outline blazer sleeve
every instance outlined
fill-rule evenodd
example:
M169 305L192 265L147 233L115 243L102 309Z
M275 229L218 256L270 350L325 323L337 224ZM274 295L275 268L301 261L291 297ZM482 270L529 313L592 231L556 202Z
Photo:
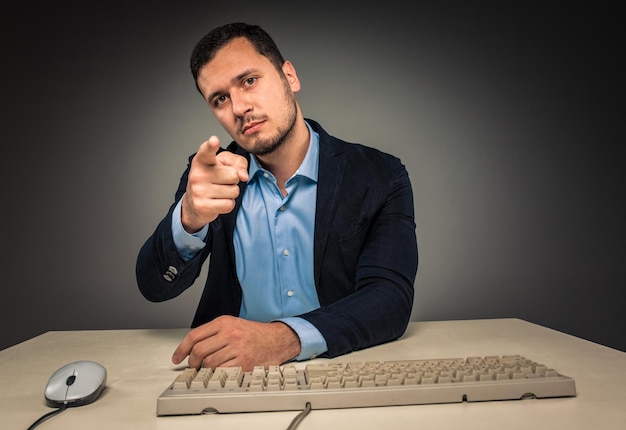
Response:
M175 201L170 207L166 215L159 223L154 231L140 248L136 262L136 278L139 289L144 297L150 301L157 302L168 300L179 295L193 284L199 275L203 264L209 254L211 247L211 229L208 230L207 245L197 256L188 261L184 261L180 256L173 240L171 227L172 211L185 192L192 155L189 159L187 167L181 178L175 197Z

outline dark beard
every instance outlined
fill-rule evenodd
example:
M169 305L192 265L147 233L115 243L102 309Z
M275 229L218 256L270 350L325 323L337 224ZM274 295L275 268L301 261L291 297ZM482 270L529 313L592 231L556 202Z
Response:
M263 140L259 139L255 141L254 151L253 154L257 156L262 156L270 154L274 152L288 140L289 136L293 133L295 121L295 115L291 121L285 129L280 129L277 131L277 135L269 139Z
M260 139L255 139L253 148L250 152L257 156L262 156L270 154L274 152L287 141L294 132L295 123L297 119L298 109L296 101L288 86L287 82L283 79L284 87L284 97L288 98L289 107L285 115L285 126L278 129L276 135L264 140ZM252 121L255 118L248 118L243 123Z

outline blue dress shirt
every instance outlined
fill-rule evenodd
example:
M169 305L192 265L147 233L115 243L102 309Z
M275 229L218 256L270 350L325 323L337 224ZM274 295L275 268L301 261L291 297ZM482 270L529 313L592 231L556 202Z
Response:
M320 307L314 282L313 269L313 245L319 152L319 135L309 127L311 137L307 153L297 172L284 184L288 194L283 196L272 173L260 167L255 158L250 158L249 179L237 219L234 235L236 270L243 294L240 317L255 321L281 321L287 324L298 334L301 344L301 352L297 360L313 358L327 350L326 341L317 329L308 321L294 316ZM208 226L194 234L185 233L180 220L180 201L172 218L172 231L175 243L182 258L188 260L204 247Z

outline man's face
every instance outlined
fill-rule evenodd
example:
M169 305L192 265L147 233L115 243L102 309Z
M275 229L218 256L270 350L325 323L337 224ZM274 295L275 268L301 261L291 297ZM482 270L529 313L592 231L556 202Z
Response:
M252 44L243 38L237 38L219 50L211 61L201 68L198 78L198 86L209 106L222 126L237 143L249 152L258 155L268 154L282 144L292 129L297 117L298 109L294 93L299 90L300 85L292 65L288 61L282 66L283 73L279 72L267 58L257 53Z

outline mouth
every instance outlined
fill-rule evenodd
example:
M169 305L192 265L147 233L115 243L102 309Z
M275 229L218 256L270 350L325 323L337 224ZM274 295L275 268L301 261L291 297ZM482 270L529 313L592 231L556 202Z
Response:
M244 125L241 129L242 134L247 135L253 134L259 130L264 122L265 121L254 121L248 123Z

